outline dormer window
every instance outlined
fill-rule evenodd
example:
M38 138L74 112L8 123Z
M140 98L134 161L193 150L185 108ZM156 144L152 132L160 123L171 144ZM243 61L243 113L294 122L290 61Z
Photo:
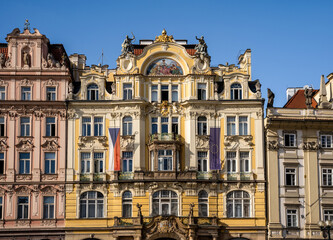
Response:
M98 86L95 84L90 84L87 88L87 100L98 100Z
M231 99L234 100L241 100L242 98L242 88L240 84L239 83L235 83L231 85Z

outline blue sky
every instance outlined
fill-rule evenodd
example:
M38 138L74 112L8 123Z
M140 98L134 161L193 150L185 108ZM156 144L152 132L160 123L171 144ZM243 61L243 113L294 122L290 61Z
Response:
M259 1L240 0L236 1L211 1L179 0L159 1L155 0L145 1L97 1L72 0L42 1L3 1L0 17L0 42L5 42L5 36L18 26L22 30L26 17L31 22L31 28L36 28L50 39L51 43L63 43L68 54L79 53L87 54L87 65L98 64L103 49L105 58L103 62L112 68L116 68L116 60L121 51L121 44L125 36L133 32L137 40L142 39L154 39L156 35L160 35L163 28L177 39L188 39L190 43L196 43L195 36L204 35L208 46L208 51L212 58L211 65L215 66L229 62L229 64L237 63L237 58L239 54L248 48L252 49L252 59L253 79L260 79L265 98L266 88L270 87L275 94L275 106L283 106L286 101L286 88L298 86L311 85L315 88L319 88L321 74L327 75L333 71L333 44L332 17L333 1L282 0L276 1L269 0Z

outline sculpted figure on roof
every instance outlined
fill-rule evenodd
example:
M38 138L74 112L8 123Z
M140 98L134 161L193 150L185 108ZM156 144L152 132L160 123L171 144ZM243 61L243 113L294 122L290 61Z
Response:
M312 99L313 89L311 88L306 88L304 91L305 101L307 108L312 108Z
M132 43L135 39L135 37L133 33L132 32L133 38L130 38L127 34L126 37L123 43L122 44L122 55L125 55L130 52L133 53L134 49Z
M273 92L268 88L267 90L267 94L268 98L267 107L273 107L274 99L275 96Z
M162 35L158 36L157 35L154 42L175 42L175 40L174 40L172 35L168 36L166 30L164 29L163 28Z
M200 42L195 46L196 54L207 54L208 56L207 48L207 44L205 43L204 36L201 36L201 38L197 38L197 37L196 35L196 39Z

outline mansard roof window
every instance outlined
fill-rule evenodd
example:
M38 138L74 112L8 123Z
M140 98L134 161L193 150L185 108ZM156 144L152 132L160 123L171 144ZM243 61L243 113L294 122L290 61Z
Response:
M241 84L237 83L235 83L231 85L231 99L234 100L241 100L242 98L242 88Z
M96 84L90 84L89 86L88 84L87 91L87 100L98 100L98 94L99 96L98 87Z

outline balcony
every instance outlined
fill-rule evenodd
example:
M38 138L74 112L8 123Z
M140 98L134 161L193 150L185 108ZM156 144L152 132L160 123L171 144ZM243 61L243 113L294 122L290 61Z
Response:
M157 142L176 142L180 141L180 136L178 134L170 133L155 133L150 135L149 144L151 144Z
M119 174L118 179L121 180L130 180L134 178L134 173L132 172L119 172Z
M232 181L246 181L253 180L253 173L251 172L248 173L242 172L238 173L226 173L224 177L224 179Z
M212 179L213 174L211 173L213 172L197 172L197 179L203 180L205 179L209 180L207 179Z

